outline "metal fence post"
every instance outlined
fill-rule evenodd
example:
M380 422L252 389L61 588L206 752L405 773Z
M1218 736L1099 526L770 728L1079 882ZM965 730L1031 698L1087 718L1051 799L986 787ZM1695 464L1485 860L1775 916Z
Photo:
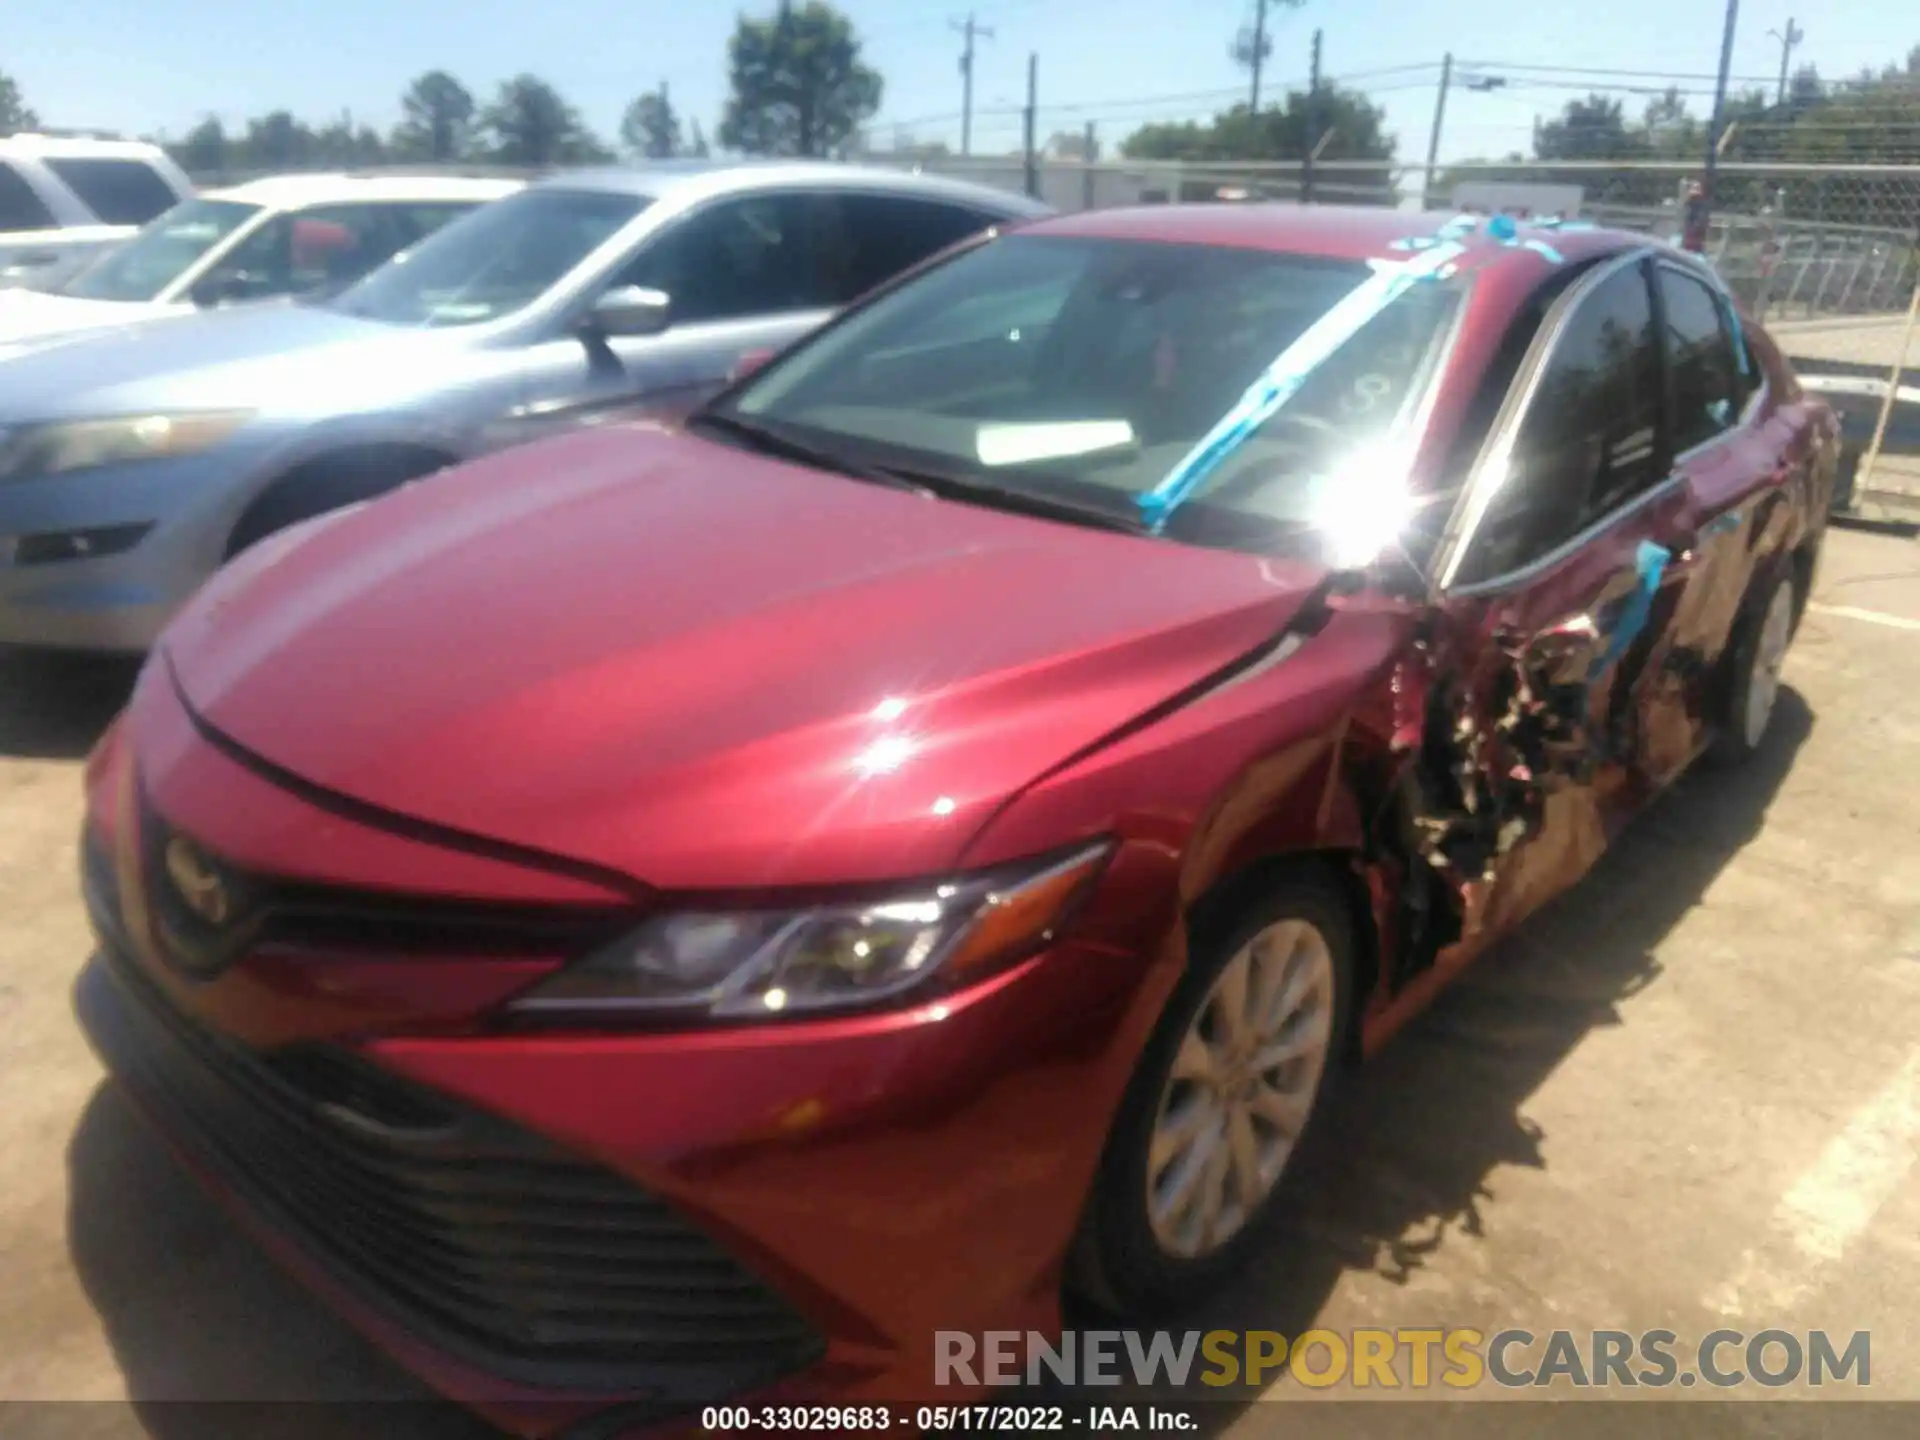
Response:
M1095 208L1096 192L1095 188L1096 124L1090 119L1085 126L1082 154L1083 167L1082 208L1087 209Z
M1036 149L1037 74L1037 53L1030 53L1028 69L1027 97L1023 120L1025 193L1032 198L1039 198L1038 159Z
M1872 473L1881 449L1897 395L1909 348L1912 344L1920 317L1920 275L1916 275L1901 339L1890 370L1873 437L1856 470L1854 488L1856 495L1871 488Z

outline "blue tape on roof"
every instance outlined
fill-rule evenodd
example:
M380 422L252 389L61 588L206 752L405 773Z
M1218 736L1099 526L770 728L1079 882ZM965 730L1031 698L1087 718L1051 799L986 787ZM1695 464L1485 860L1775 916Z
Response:
M1588 680L1596 678L1604 669L1622 656L1646 627L1666 567L1672 556L1671 551L1651 541L1641 541L1636 554L1636 585L1620 612L1606 648L1591 664Z
M1536 238L1521 238L1518 221L1510 215L1496 214L1484 220L1485 232L1488 238L1505 247L1527 249L1555 265L1564 264L1564 257L1557 249ZM1389 249L1418 252L1464 239L1474 233L1483 223L1473 215L1460 215L1446 222L1430 236L1409 237L1391 242ZM1569 228L1556 222L1553 228Z
M1724 309L1728 319L1738 367L1743 378L1750 373L1750 357L1737 307L1730 303L1724 303Z
M1330 308L1268 366L1235 404L1153 489L1137 497L1136 503L1148 525L1157 531L1178 507L1250 436L1291 399L1312 372L1413 284L1443 278L1465 247L1449 240L1426 248L1418 257L1404 262L1375 262L1374 273Z

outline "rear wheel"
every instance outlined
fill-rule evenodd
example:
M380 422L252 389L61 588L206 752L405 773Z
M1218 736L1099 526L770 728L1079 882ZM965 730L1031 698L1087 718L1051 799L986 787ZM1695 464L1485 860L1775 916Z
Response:
M1795 627L1797 603L1795 580L1790 572L1769 580L1763 607L1751 613L1736 647L1727 728L1720 747L1726 758L1736 761L1750 757L1762 747L1777 704L1781 673Z
M1286 879L1215 937L1196 937L1196 955L1137 1071L1105 1159L1076 1256L1077 1289L1122 1312L1143 1313L1189 1302L1231 1270L1258 1239L1293 1162L1322 1110L1344 1047L1353 969L1352 930L1342 895L1322 878L1305 874Z

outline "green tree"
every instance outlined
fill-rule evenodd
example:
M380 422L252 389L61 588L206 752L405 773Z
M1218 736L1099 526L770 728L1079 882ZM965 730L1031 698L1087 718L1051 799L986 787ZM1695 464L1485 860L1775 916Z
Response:
M17 83L9 76L0 71L0 135L36 130L40 123L38 115L25 104Z
M1322 86L1311 112L1305 91L1289 90L1283 104L1254 113L1241 103L1205 122L1152 123L1139 128L1121 144L1121 154L1132 159L1199 161L1302 161L1314 142L1320 145L1315 171L1317 196L1331 202L1386 204L1398 201L1391 174L1380 164L1357 165L1350 162L1391 162L1397 143L1385 127L1385 112L1360 92L1330 83ZM1218 177L1193 182L1184 198L1206 198L1219 185ZM1290 175L1280 182L1286 194L1293 193L1294 179Z
M245 164L251 168L274 170L297 169L312 162L315 148L313 131L285 110L278 110L248 122L245 144Z
M684 149L680 123L664 85L659 90L640 95L627 106L620 127L621 139L629 153L636 157L650 159L665 159L681 154Z
M227 171L230 162L228 138L221 122L216 116L208 115L193 128L173 150L175 161L192 176L215 176Z
M502 83L493 101L480 116L479 127L489 157L501 164L531 166L601 162L612 157L586 127L577 110L567 103L549 83L527 73Z
M1560 117L1534 123L1533 152L1541 160L1571 160L1646 159L1644 137L1626 124L1623 101L1595 92L1584 99L1568 100Z
M392 149L396 156L444 163L456 159L466 151L476 106L473 96L453 75L441 70L433 70L416 77L402 97L403 118L393 134Z
M685 152L689 157L705 159L710 155L709 145L703 129L697 120L691 122L688 142Z
M847 16L821 0L793 5L784 0L777 15L763 21L740 17L728 49L731 92L718 136L723 146L753 155L824 156L843 151L861 125L877 111L884 91L882 77L861 61L861 45Z
M387 147L379 133L366 125L355 128L347 117L315 131L312 151L314 162L326 165L357 166L377 164L387 158Z
M1692 161L1703 155L1704 124L1691 115L1676 86L1670 87L1664 94L1648 102L1643 113L1644 149L1654 158Z

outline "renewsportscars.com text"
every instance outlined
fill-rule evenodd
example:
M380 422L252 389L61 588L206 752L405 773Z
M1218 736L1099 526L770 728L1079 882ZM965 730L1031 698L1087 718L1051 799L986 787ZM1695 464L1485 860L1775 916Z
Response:
M1310 1387L1469 1389L1487 1384L1511 1388L1592 1388L1868 1386L1871 1379L1870 1332L1715 1330L1691 1342L1668 1330L1501 1331L1431 1328L1309 1330L1293 1338L1274 1331L1069 1331L1054 1342L1035 1332L937 1333L934 1384L967 1386L1024 1384L1257 1387L1285 1380Z

